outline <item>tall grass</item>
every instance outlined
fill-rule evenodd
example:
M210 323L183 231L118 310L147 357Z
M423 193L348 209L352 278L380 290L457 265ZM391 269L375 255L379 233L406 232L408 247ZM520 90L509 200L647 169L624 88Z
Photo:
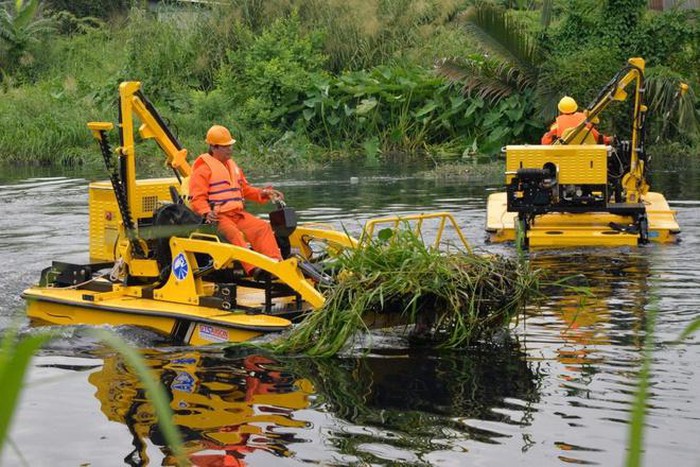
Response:
M9 89L0 94L0 162L34 165L68 165L99 159L99 154L85 125L90 120L111 120L117 114L112 104L116 100L118 80L115 76L123 53L118 34L106 29L97 29L69 39L61 36L46 46L42 53L42 73L35 83Z
M38 165L53 165L70 164L84 160L92 145L90 134L86 127L86 122L99 114L93 100L87 96L79 97L62 83L56 85L46 82L41 85L11 90L4 94L0 100L0 153L3 154L2 161L9 163L22 163Z
M0 413L0 458L3 448L8 444L12 445L9 435L12 420L17 408L26 373L33 357L46 344L55 337L51 331L34 333L28 336L20 337L15 329L9 329L0 342ZM173 416L168 397L157 378L150 371L141 356L124 341L115 334L104 330L96 329L92 331L94 336L124 356L127 362L135 371L146 390L147 396L154 406L158 419L158 423L168 446L180 466L189 465L184 455L182 437L173 422Z

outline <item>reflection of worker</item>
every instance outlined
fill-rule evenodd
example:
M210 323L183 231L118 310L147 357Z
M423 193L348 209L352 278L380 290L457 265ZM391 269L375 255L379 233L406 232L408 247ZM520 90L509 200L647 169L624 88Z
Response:
M254 396L262 394L276 394L294 391L294 381L290 375L285 375L279 371L268 368L266 365L275 364L275 361L261 355L249 355L243 359L243 367L247 370L246 383L246 389L245 402L253 402ZM279 407L278 410L283 410Z
M231 244L247 248L248 241L254 250L267 256L278 260L282 258L270 224L244 210L244 199L260 203L283 198L282 193L269 187L262 189L250 186L239 166L231 159L232 147L235 142L227 128L214 124L207 133L206 140L209 146L208 152L199 156L194 163L189 188L191 199L191 208L198 214L204 216L207 223L218 223L218 229ZM246 274L252 275L256 272L251 264L243 263Z
M541 143L545 145L550 145L564 136L567 130L574 128L586 120L587 116L582 112L577 112L578 106L575 100L569 96L565 96L558 102L558 107L560 114L551 126L549 131L542 136ZM582 131L583 135L590 134L592 141L598 144L611 144L612 137L601 135L589 121L586 125L586 129ZM588 139L584 136L584 143Z

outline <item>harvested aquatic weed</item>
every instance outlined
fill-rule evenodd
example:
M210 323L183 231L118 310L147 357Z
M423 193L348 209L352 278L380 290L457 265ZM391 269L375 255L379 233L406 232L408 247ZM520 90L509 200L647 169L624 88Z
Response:
M311 355L327 356L337 353L359 332L374 327L396 324L415 325L414 333L435 338L439 347L450 348L465 346L509 325L512 319L539 287L539 272L530 270L526 262L494 255L480 255L464 252L447 254L425 246L422 239L410 229L400 229L388 234L384 231L376 238L355 249L345 251L338 260L336 282L328 291L327 300L323 308L306 316L303 322L282 338L272 343L273 350L280 352L304 352Z

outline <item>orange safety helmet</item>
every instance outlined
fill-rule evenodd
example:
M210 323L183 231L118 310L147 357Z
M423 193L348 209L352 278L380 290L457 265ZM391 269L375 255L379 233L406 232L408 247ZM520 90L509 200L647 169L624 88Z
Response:
M219 125L213 125L208 131L205 140L207 144L214 146L228 146L233 145L236 141L226 127Z
M573 98L568 96L564 96L558 103L558 108L561 113L566 114L571 114L575 112L579 108L576 102Z

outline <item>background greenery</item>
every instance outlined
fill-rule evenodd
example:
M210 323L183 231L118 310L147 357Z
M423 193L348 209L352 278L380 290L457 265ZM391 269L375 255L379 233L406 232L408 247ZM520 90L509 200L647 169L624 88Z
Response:
M700 83L700 28L697 11L675 10L660 12L648 10L646 0L487 2L448 0L234 0L195 4L173 1L150 2L131 0L108 1L0 0L0 129L0 162L51 164L91 163L100 157L84 123L90 120L116 120L114 105L119 81L142 80L144 91L193 154L204 151L203 135L212 123L227 125L237 134L240 156L249 164L277 166L308 166L333 159L360 156L370 161L390 157L404 158L457 159L496 154L504 144L536 142L554 115L557 99L569 93L584 107L630 56L644 56L648 64L649 141L674 141L680 151L697 155L700 105L694 91ZM601 127L608 132L622 133L629 119L623 105L605 114ZM680 99L676 95L680 81L689 83L692 90Z

